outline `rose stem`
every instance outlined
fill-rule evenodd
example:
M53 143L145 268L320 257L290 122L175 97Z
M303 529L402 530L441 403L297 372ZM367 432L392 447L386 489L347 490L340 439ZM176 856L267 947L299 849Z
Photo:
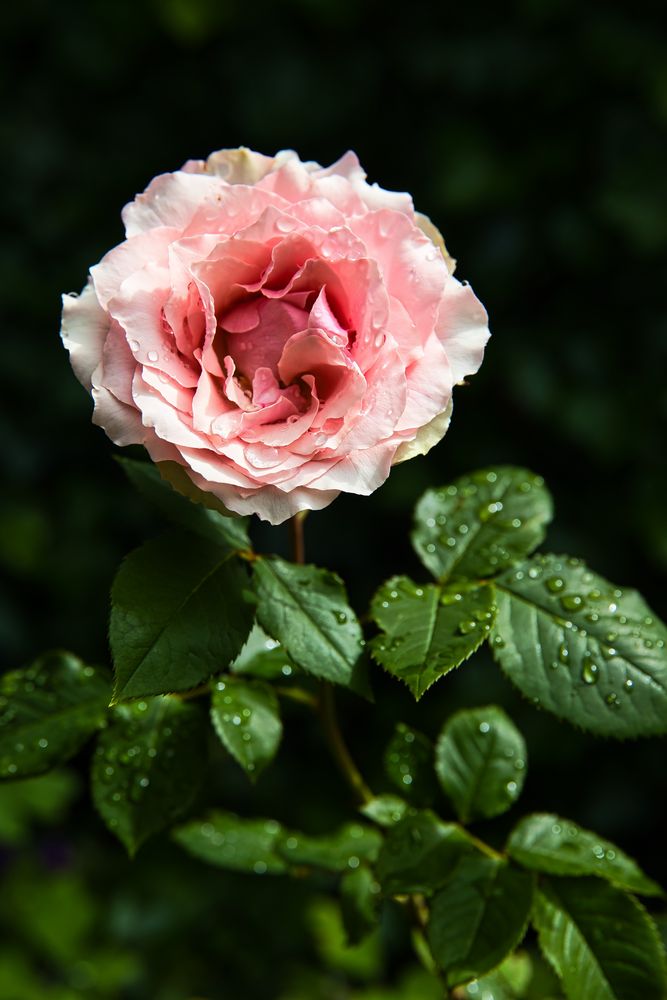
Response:
M320 682L318 705L324 732L330 751L342 774L358 801L362 803L368 802L374 797L355 763L345 742L338 722L333 689L328 682ZM289 522L293 561L298 564L305 563L305 552L303 524L306 514L305 510L293 516Z

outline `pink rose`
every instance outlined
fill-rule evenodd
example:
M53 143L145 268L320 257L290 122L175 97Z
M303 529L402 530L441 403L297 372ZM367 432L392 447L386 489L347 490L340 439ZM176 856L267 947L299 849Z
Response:
M368 495L385 481L393 464L426 452L445 434L450 419L453 386L479 368L488 334L486 313L470 288L453 277L453 263L435 226L414 211L410 196L369 185L355 155L349 152L330 168L303 162L290 150L270 158L243 148L216 152L205 161L188 161L180 171L159 176L122 212L128 238L93 267L82 295L64 295L61 335L76 375L94 398L94 419L117 445L143 444L154 462L177 462L198 488L214 495L231 511L279 523L299 511L327 506L342 491Z

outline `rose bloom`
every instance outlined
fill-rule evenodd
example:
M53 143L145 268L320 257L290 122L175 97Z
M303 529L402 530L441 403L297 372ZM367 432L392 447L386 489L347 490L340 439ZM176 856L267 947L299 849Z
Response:
M304 509L323 509L342 491L369 495L385 481L393 464L425 453L442 438L450 421L453 386L479 368L488 334L486 313L469 286L457 280L440 234L426 217L415 212L410 196L369 185L353 152L326 169L287 150L270 157L242 148L215 152L205 161L189 161L178 171L159 176L122 212L127 238L93 267L82 295L64 295L61 335L78 378L93 395L95 421L117 445L142 444L169 479L177 466L202 491L219 499L227 510L278 523Z

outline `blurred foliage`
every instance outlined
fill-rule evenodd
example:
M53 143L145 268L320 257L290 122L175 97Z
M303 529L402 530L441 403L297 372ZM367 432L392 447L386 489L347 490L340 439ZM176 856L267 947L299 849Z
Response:
M639 587L659 614L667 615L667 468L665 464L667 321L664 299L667 193L664 182L667 85L662 5L649 1L584 6L571 0L513 0L508 6L479 2L455 9L417 0L406 7L348 0L297 0L249 6L237 0L26 1L3 8L0 71L3 92L0 281L4 331L0 444L5 481L0 502L0 630L4 670L27 662L46 647L66 646L93 662L106 662L107 589L121 556L154 530L152 514L111 459L113 448L89 420L90 402L74 378L58 339L59 293L83 286L87 268L123 237L118 209L155 174L219 147L245 144L268 153L287 145L325 164L354 147L373 181L413 193L417 206L440 226L460 268L490 310L493 335L482 372L457 394L453 428L432 455L400 467L370 501L346 496L307 522L308 558L339 571L360 611L380 580L399 569L422 578L406 537L406 518L421 491L489 462L519 462L546 476L560 512L553 548L578 552L610 578ZM326 908L316 912L304 886L211 872L164 843L152 844L133 866L94 820L85 793L48 777L37 794L3 788L0 996L13 1000L89 998L347 1000L431 1000L423 974L414 968L399 915L382 928L382 988L369 988L359 965L342 964ZM397 683L378 675L375 711L349 698L350 741L372 780L397 715L434 737L446 711L483 701L501 701L526 735L531 757L525 807L566 813L622 844L657 879L667 880L661 816L666 788L657 741L615 747L569 731L520 700L480 656L417 709ZM253 793L222 759L207 787L223 807L273 815L316 832L343 819L333 805L346 797L323 752L318 733L295 706L278 763ZM263 549L286 551L286 532L259 526L254 535ZM46 830L74 795L69 822Z

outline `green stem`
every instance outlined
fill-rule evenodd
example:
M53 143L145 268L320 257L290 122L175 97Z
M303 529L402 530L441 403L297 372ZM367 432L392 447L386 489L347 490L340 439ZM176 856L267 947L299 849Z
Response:
M356 765L343 738L338 722L335 704L334 692L332 686L326 682L322 682L320 689L319 710L325 736L331 752L343 776L353 792L357 800L361 803L369 802L374 796Z

